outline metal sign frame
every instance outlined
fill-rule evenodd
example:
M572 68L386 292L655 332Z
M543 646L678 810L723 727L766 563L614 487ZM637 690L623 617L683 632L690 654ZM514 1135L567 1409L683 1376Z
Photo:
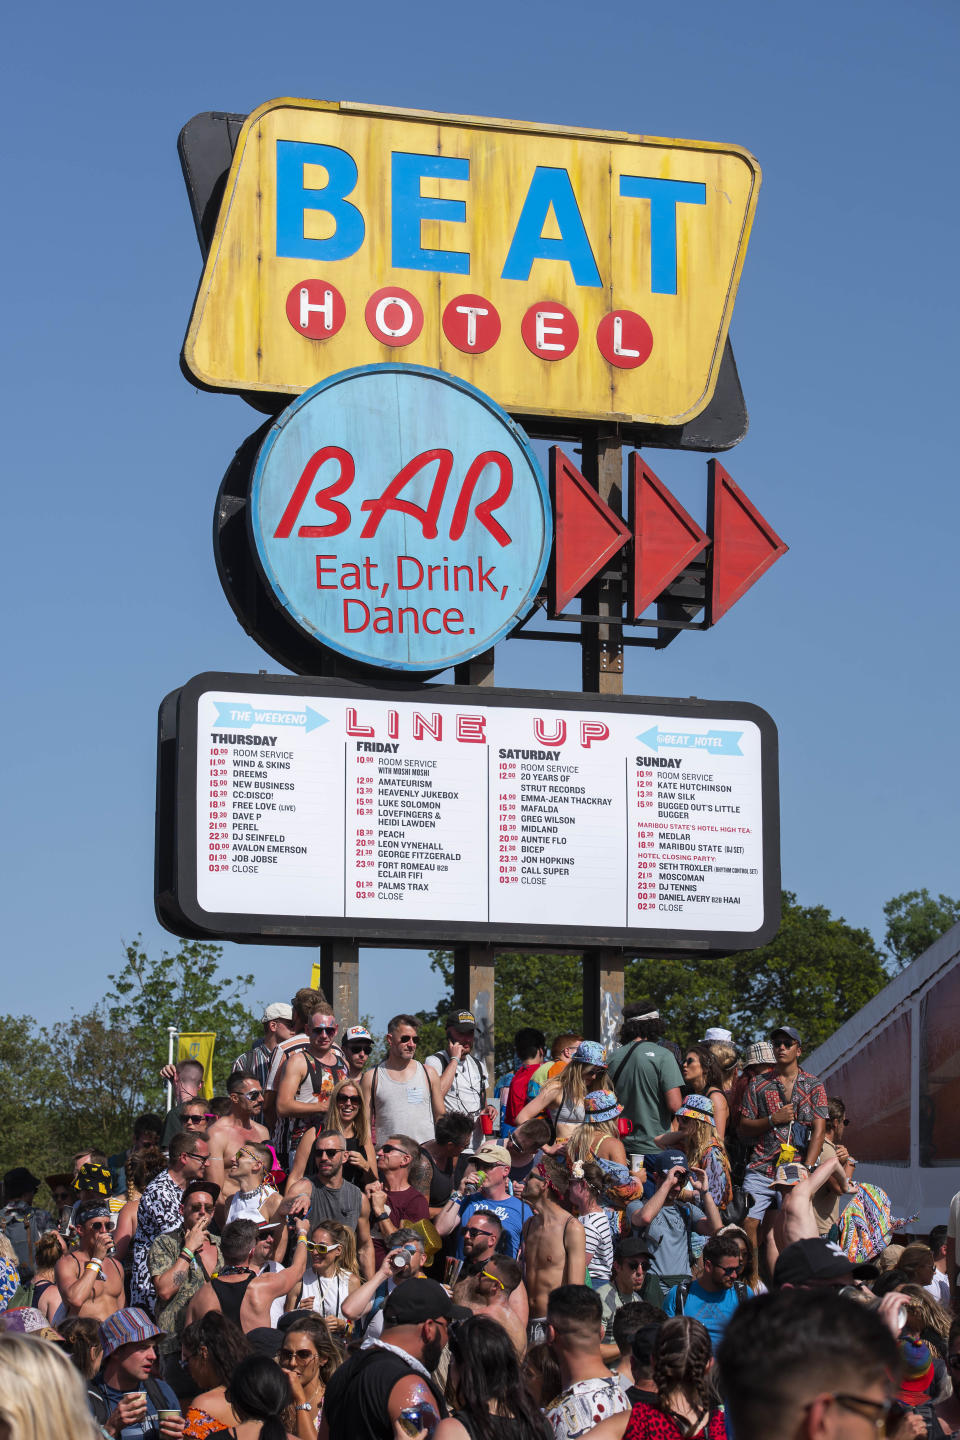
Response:
M540 692L460 686L362 685L346 680L210 672L195 677L163 700L159 715L155 910L162 925L181 936L227 939L240 942L313 945L339 937L362 943L404 946L480 942L503 948L564 950L599 947L652 956L687 952L722 955L759 947L775 936L780 918L778 741L775 723L765 711L749 703L611 695L596 696L554 691ZM308 699L382 700L434 707L476 705L488 710L503 707L589 712L623 712L634 716L667 715L697 720L750 721L761 731L761 791L764 922L756 932L672 929L663 923L641 929L606 923L601 916L578 926L365 918L359 917L215 913L204 911L197 901L197 852L198 700L211 689L240 694L276 694Z

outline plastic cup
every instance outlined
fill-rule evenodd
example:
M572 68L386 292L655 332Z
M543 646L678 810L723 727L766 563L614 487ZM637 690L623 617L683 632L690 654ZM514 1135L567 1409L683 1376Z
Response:
M493 1117L485 1111L480 1114L480 1124L483 1135L492 1135L493 1131Z

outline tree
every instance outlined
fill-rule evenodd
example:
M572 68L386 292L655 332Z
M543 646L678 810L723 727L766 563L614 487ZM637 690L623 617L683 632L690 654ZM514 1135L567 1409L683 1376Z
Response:
M132 1030L144 1055L143 1095L148 1104L162 1108L165 1094L158 1073L168 1058L168 1026L187 1031L214 1031L217 1036L213 1066L215 1091L223 1094L235 1055L246 1049L259 1031L259 1019L245 1002L244 996L255 981L251 974L224 979L217 973L223 952L220 946L198 941L183 941L175 954L163 951L159 957L149 957L140 938L124 947L125 963L118 974L107 976L114 986L105 999L107 1017L112 1024Z
M630 958L625 965L625 998L628 1003L645 996L654 998L667 1025L667 1037L684 1046L697 1042L708 1025L729 1027L742 1044L767 1034L775 1023L794 1024L803 1037L805 1051L812 1050L884 986L888 979L880 952L868 930L854 928L822 906L801 907L794 893L782 892L782 921L776 938L763 948L720 958L678 953L665 959ZM579 1029L582 1024L582 965L578 956L498 952L495 973L495 1048L498 1071L509 1067L513 1058L513 1033L524 1024L544 1029L549 1039L561 1031ZM427 1045L426 1053L443 1045L442 1019L453 1006L453 953L438 950L432 954L433 968L443 977L447 992L435 1011L421 1013L421 1038Z
M915 960L954 924L960 921L960 901L941 893L935 900L925 888L896 895L883 906L887 921L885 944L889 951L894 971L900 971Z

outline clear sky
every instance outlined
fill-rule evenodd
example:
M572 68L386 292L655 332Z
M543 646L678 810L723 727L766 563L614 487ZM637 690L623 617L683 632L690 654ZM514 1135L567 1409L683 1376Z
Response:
M218 585L209 539L214 500L226 463L259 419L240 399L194 391L177 363L201 263L175 147L179 127L200 110L244 112L277 95L343 99L735 143L757 155L765 176L731 332L751 419L749 435L723 462L792 548L712 632L683 636L665 652L627 651L626 692L755 701L780 727L784 885L883 937L883 901L915 886L957 894L956 462L952 415L957 391L956 5L950 0L764 4L541 3L317 5L313 3L16 6L5 23L4 442L4 965L1 1009L53 1022L96 1001L127 937L175 947L152 915L155 708L166 693L200 671L277 669L241 631ZM394 1009L430 1004L436 993L424 956L364 953L360 1006L382 1023ZM580 676L576 648L508 642L497 654L500 683L574 689ZM257 1000L284 998L309 977L311 950L226 946L225 970L255 970ZM648 458L697 518L703 519L706 457L665 453Z

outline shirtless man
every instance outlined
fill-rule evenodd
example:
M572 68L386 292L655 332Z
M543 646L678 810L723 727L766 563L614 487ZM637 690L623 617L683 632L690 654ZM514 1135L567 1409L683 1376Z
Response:
M522 1282L522 1268L519 1262L506 1255L492 1254L477 1275L457 1284L454 1291L454 1302L465 1306L494 1320L506 1330L516 1350L518 1358L522 1358L526 1350L529 1309L525 1288Z
M78 1247L60 1258L55 1265L55 1280L67 1309L68 1318L91 1318L101 1322L125 1305L124 1274L122 1266L112 1255L114 1222L106 1200L86 1203L77 1216Z
M265 1177L270 1173L274 1157L269 1146L255 1142L246 1142L237 1152L227 1167L227 1173L217 1212L218 1220L228 1222L242 1218L251 1218L259 1224L271 1221L289 1212L289 1207L284 1208L281 1195Z
M533 1345L547 1339L545 1328L548 1298L552 1291L562 1285L584 1285L586 1272L585 1233L577 1218L564 1208L565 1170L549 1160L543 1163L548 1179L533 1174L526 1182L523 1196L535 1212L523 1227L522 1257L530 1314L527 1333L528 1344Z
M845 1194L848 1188L843 1163L835 1156L810 1171L800 1163L792 1162L778 1167L773 1182L773 1190L782 1197L780 1209L766 1211L762 1232L768 1269L771 1276L781 1251L797 1240L817 1238L819 1234L818 1219L813 1203L814 1196L835 1175L841 1183Z
M259 1232L256 1222L248 1219L235 1220L226 1226L221 1237L221 1250L225 1263L211 1279L201 1286L187 1307L185 1325L189 1325L211 1310L218 1310L239 1325L246 1332L259 1328L271 1328L271 1307L274 1300L289 1293L302 1279L306 1267L308 1222L302 1216L296 1220L297 1236L293 1258L288 1268L275 1272L256 1272L254 1258Z
M206 1172L206 1177L221 1187L221 1196L225 1187L227 1174L240 1148L248 1143L269 1141L270 1137L268 1130L253 1118L262 1107L263 1090L255 1077L238 1072L230 1076L226 1087L231 1105L230 1113L211 1124L208 1129L209 1155Z
M348 1067L335 1041L338 1025L329 1009L321 1009L311 1015L306 1026L307 1046L288 1055L277 1077L276 1110L280 1123L275 1134L284 1133L287 1155L280 1154L281 1163L292 1169L300 1141L307 1129L314 1125L323 1129L331 1095L337 1083L348 1076Z

